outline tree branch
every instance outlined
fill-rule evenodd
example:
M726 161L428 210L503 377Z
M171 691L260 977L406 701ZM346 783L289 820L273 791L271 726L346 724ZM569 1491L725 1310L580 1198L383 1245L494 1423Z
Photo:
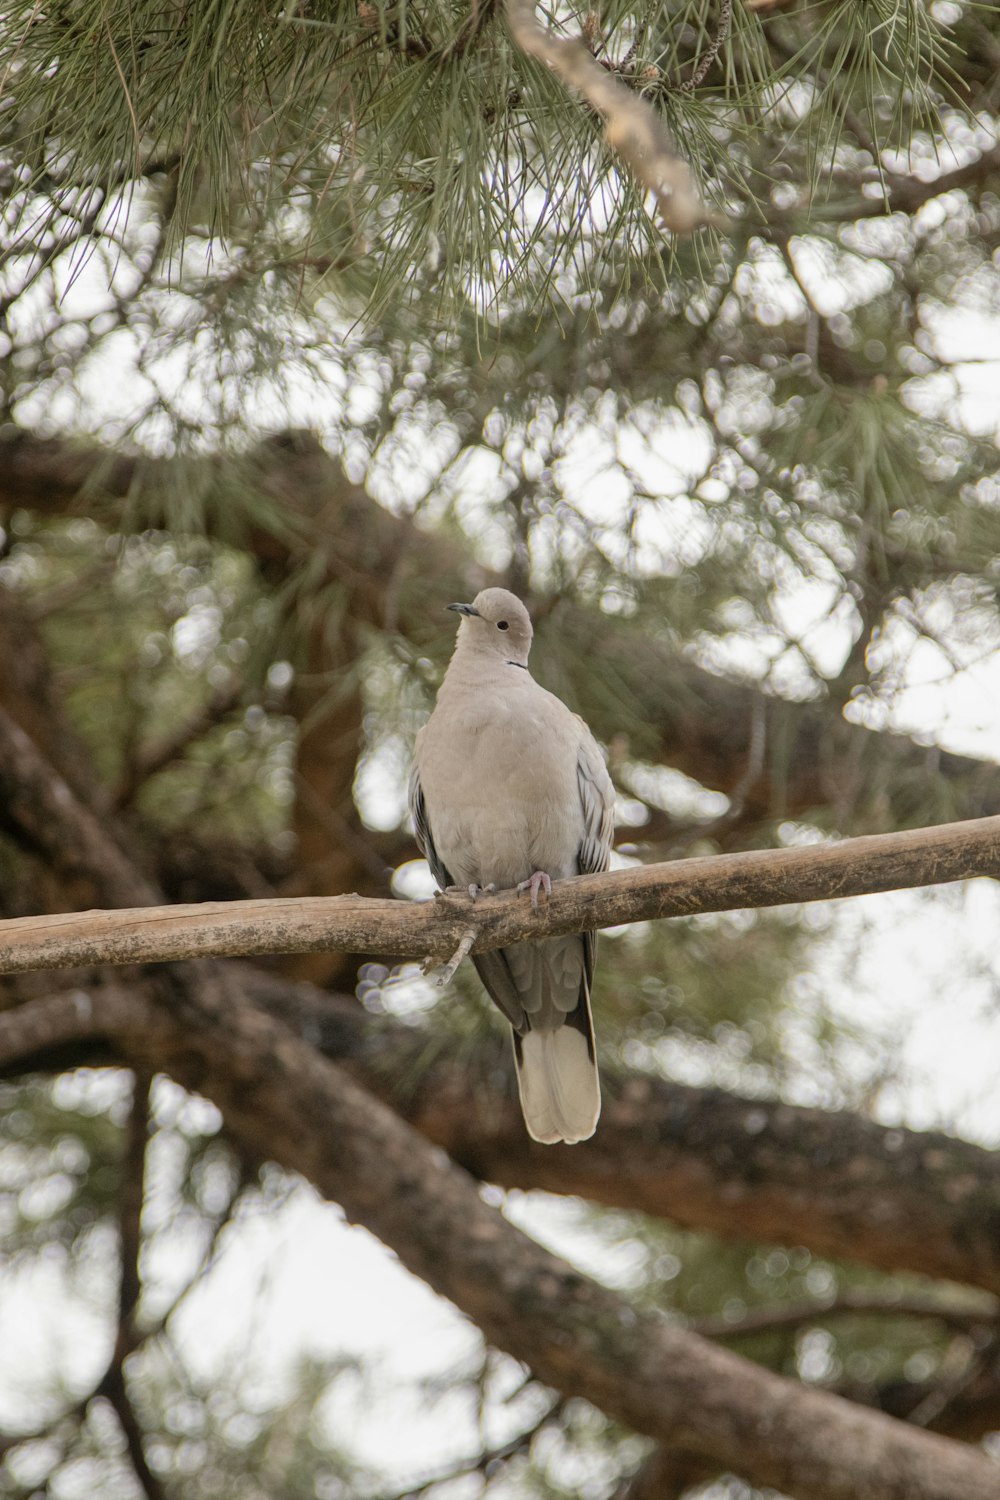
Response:
M474 901L460 895L413 903L346 896L246 901L45 915L0 923L0 973L101 963L124 964L173 961L189 958L342 950L412 958L450 959L474 930L476 940L463 951L482 952L518 942L624 924L717 911L807 903L1000 875L1000 816L812 846L688 859L554 882L550 900L534 909L513 891ZM79 808L79 830L92 840L95 828ZM7 728L8 741L16 744L20 730ZM0 715L0 756L4 747L4 724Z
M820 1391L797 1386L636 1309L535 1245L482 1201L476 1182L287 1029L248 1006L231 1007L227 990L205 974L195 991L182 968L160 974L161 1005L134 1008L122 1038L133 1063L165 1070L184 1086L214 1099L241 1148L299 1171L397 1251L403 1263L473 1318L491 1341L529 1364L540 1379L569 1395L582 1395L636 1430L714 1459L718 1465L810 1500L992 1500L997 1482L996 1466L978 1455Z
M727 1239L804 1245L815 1253L888 1271L915 1272L1000 1291L1000 1154L938 1132L883 1126L860 1116L682 1085L659 1077L604 1071L606 1102L596 1137L562 1154L530 1142L513 1095L496 1087L497 1052L491 1041L463 1051L460 1061L443 1054L429 1061L421 1032L362 1012L354 1001L244 965L230 965L236 989L335 1063L478 1179L513 1188L569 1194L612 1207L638 1211ZM84 990L38 998L0 1016L0 1075L36 1068L122 1063L127 1058L115 1038L154 1024L156 1013L142 985L123 986L111 977Z
M99 819L77 797L18 724L0 708L0 827L15 833L20 843L45 859L52 867L70 881L83 877L94 885L97 899L122 907L138 899L155 904L159 894L154 884L138 870L109 832L107 819Z
M241 1147L301 1171L398 1251L403 1262L473 1317L492 1341L530 1364L540 1378L569 1394L579 1394L651 1436L708 1454L720 1464L809 1500L846 1500L864 1494L872 1500L978 1500L994 1493L996 1470L985 1460L922 1434L909 1434L884 1416L853 1412L847 1403L772 1375L636 1310L537 1247L482 1202L474 1181L290 1032L246 1006L231 1009L225 988L202 983L194 995L182 970L159 976L173 1003L167 1007L118 1007L123 1041L137 1064L165 1069L185 1086L214 1098ZM837 1450L845 1444L853 1459L846 1469Z
M144 1451L144 1435L129 1396L122 1366L117 1360L113 1360L95 1394L104 1396L113 1408L120 1424L136 1480L146 1500L168 1500L167 1492L157 1476L150 1467Z
M405 1265L473 1318L490 1341L530 1365L540 1379L569 1395L581 1395L641 1433L707 1453L754 1480L814 1500L994 1500L999 1470L984 1456L772 1374L637 1309L536 1245L481 1199L477 1183L331 1063L251 1006L229 1007L225 989L203 982L193 996L179 968L161 973L164 999L157 1036L140 1027L126 1039L134 1058L166 1070L182 1084L213 1099L240 1144L300 1172L397 1252Z
M119 1216L120 1257L119 1322L117 1345L121 1352L120 1362L124 1361L125 1353L133 1347L133 1326L141 1289L141 1219L144 1196L146 1151L150 1124L150 1092L153 1075L147 1070L136 1070L133 1080L133 1093L126 1136L126 1145L122 1164L121 1197Z
M427 1062L425 1038L413 1028L363 1014L354 1001L309 991L247 965L240 965L241 983L258 1002L335 1060L478 1178L507 1187L570 1194L613 1207L634 1210L725 1238L807 1246L812 1252L889 1271L911 1271L977 1285L1000 1295L1000 1154L940 1132L885 1126L860 1115L740 1096L712 1087L697 1088L652 1075L618 1073L602 1066L606 1099L599 1130L593 1139L557 1154L526 1136L513 1088L505 1096L496 1086L497 1051L489 1044Z
M717 1317L700 1319L689 1326L703 1337L725 1341L822 1323L837 1317L914 1318L935 1320L965 1332L971 1327L996 1324L1000 1315L1000 1303L994 1298L970 1306L944 1303L940 1297L914 1296L849 1288L824 1301L811 1301L753 1308L736 1320Z
M537 22L535 0L506 0L508 28L519 49L551 70L567 88L577 91L605 121L605 137L644 190L654 195L658 212L665 228L682 235L707 222L722 224L721 216L711 214L698 196L688 163L680 156L664 122L647 99L643 99L598 64L581 40L558 35Z

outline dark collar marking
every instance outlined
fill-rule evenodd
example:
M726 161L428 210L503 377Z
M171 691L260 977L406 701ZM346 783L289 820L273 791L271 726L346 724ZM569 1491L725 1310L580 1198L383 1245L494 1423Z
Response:
M521 668L522 669L528 671L527 665L513 661L507 661L506 664Z

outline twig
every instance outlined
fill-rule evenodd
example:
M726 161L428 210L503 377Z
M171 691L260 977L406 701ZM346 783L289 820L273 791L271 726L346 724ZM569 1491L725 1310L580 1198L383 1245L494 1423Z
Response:
M731 31L733 0L720 0L719 20L715 36L709 46L697 61L692 75L678 86L678 92L690 92L700 86L719 53Z
M535 0L506 0L507 21L513 38L520 50L550 68L565 86L578 92L605 121L605 138L644 189L653 193L662 225L677 234L688 233L703 223L724 224L724 220L707 209L697 193L688 163L681 157L665 124L649 102L633 92L599 64L581 40L557 35L539 24L535 12Z
M1000 1300L995 1298L983 1299L981 1308L962 1308L943 1304L930 1298L904 1297L856 1291L845 1291L824 1302L794 1303L786 1306L753 1309L736 1322L718 1317L696 1320L686 1326L704 1337L725 1340L738 1337L749 1337L818 1322L837 1316L912 1317L935 1319L967 1332L970 1326L995 1323L1000 1315Z
M443 988L450 982L460 964L470 953L475 942L477 934L475 928L469 928L463 935L451 958L441 970L437 980L438 986Z
M551 1403L531 1426L507 1441L484 1450L467 1462L457 1467L430 1477L406 1489L377 1497L377 1500L417 1500L435 1487L474 1474L484 1474L530 1448L539 1433L562 1414L566 1404L565 1398L560 1398Z

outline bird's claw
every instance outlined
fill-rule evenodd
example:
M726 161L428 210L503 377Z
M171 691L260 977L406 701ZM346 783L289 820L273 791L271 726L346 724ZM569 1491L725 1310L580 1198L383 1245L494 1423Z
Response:
M539 901L539 890L544 890L547 899L551 896L552 883L549 875L541 871L535 871L529 878L519 883L516 888L518 895L525 890L530 890L532 907L537 908Z
M436 899L451 896L467 896L474 902L481 896L495 894L497 889L496 884L492 883L485 886L480 886L475 883L471 883L466 886L460 885L450 885L434 893Z

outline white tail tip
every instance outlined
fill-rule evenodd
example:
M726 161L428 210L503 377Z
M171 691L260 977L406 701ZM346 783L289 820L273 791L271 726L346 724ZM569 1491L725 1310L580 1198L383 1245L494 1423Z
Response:
M554 1030L529 1031L522 1037L515 1036L515 1056L521 1105L527 1130L533 1139L542 1143L575 1143L593 1136L600 1113L601 1099L597 1067L590 1054L586 1037L573 1027L565 1024Z

